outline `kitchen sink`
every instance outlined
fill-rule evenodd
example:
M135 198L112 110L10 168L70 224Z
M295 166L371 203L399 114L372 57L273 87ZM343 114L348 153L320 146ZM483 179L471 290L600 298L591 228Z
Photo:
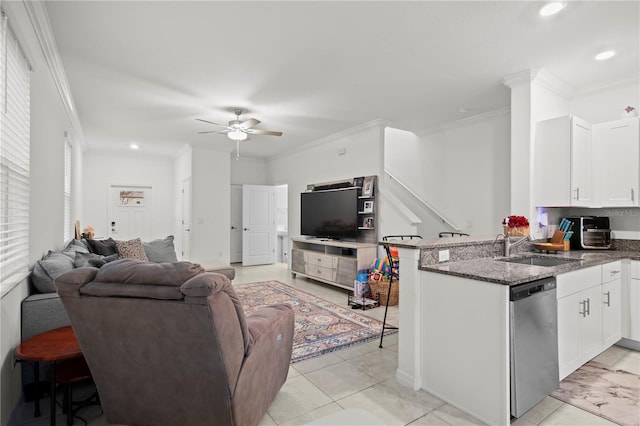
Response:
M498 259L498 260L511 263L517 263L526 265L537 266L550 267L557 266L578 261L578 259L558 258L545 257L533 256L528 256L526 257L512 258Z

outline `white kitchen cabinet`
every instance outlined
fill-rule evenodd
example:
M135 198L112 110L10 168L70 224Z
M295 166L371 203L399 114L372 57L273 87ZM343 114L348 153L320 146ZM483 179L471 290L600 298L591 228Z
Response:
M602 292L602 332L603 350L618 342L622 336L622 301L621 296L622 268L621 261L617 261L602 266L603 277Z
M623 337L640 342L640 261L631 261L629 277L625 283L626 297L622 299L624 300L623 311Z
M564 116L538 122L536 128L534 163L533 172L533 201L536 206L591 206L593 202L592 150L591 124L574 116Z
M559 376L561 380L602 351L602 306L601 302L602 266L596 266L571 272L557 276L558 320L558 348Z
M640 196L639 192L640 180L640 117L633 117L604 123L594 124L592 128L593 162L597 199L596 204L605 207L617 207L640 206Z
M621 295L622 265L620 260L603 265L591 267L563 274L557 276L558 320L558 344L559 378L562 379L615 343L622 337L622 299Z

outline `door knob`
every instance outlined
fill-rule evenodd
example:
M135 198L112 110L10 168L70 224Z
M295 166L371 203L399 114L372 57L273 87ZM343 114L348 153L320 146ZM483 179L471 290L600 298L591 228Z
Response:
M231 226L231 229L236 229L236 227L235 226Z
M244 231L248 231L250 229L248 228L244 228Z

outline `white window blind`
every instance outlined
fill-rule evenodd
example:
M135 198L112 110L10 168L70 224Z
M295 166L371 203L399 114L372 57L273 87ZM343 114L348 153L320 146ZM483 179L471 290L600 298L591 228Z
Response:
M0 59L0 283L15 274L28 271L29 225L30 138L30 67L15 36L3 13L1 22Z
M71 177L72 145L68 138L66 138L64 144L64 163L65 167L64 172L64 216L64 236L65 242L75 237L72 233L71 212Z

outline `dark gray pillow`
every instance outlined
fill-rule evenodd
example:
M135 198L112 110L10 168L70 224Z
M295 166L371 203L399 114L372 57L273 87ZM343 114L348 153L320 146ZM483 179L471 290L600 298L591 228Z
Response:
M68 256L73 260L77 252L84 253L89 253L89 251L83 243L79 241L74 239L66 246L62 253Z
M36 262L32 271L31 276L32 283L40 293L49 293L56 292L56 289L53 283L54 279L64 273L74 269L74 264L72 259L64 254L50 251L43 259Z
M89 251L93 253L105 256L109 256L118 253L116 243L112 238L110 238L103 240L97 240L91 239L87 240L89 247Z
M163 239L158 239L148 242L143 242L143 247L149 261L156 263L162 263L177 262L177 258L174 245L174 235L170 235Z
M74 265L76 268L83 267L94 267L99 268L107 263L118 259L118 255L114 254L109 256L104 256L93 253L85 253L77 252L74 259Z

